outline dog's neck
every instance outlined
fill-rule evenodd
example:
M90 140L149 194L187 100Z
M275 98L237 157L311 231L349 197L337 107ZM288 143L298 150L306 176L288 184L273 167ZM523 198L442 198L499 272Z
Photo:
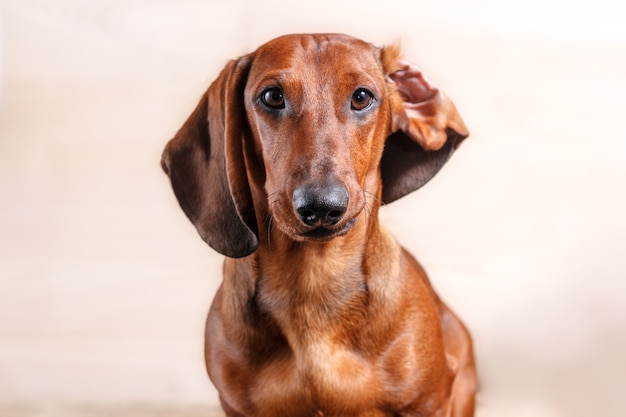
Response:
M364 224L367 219L360 218L349 233L326 242L308 243L291 241L287 237L272 233L272 240L262 244L254 255L256 302L273 317L291 346L299 345L301 349L334 336L326 333L331 329L337 329L336 324L355 314L358 310L367 304L368 293L364 255L367 242Z

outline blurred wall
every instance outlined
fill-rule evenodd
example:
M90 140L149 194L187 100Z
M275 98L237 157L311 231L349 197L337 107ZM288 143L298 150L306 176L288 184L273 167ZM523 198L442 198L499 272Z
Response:
M203 243L180 210L158 163L163 146L180 126L225 62L280 34L292 32L345 32L378 44L402 40L406 58L415 62L452 97L473 134L430 185L381 211L384 222L424 264L441 296L462 316L474 334L481 377L479 416L625 416L624 386L626 337L626 303L623 262L626 251L626 143L621 136L626 88L626 6L617 0L496 2L489 0L293 2L239 0L233 1L3 0L1 4L0 201L0 411L27 404L32 410L63 404L156 404L212 406L217 397L206 376L202 357L203 319L220 280L221 258Z

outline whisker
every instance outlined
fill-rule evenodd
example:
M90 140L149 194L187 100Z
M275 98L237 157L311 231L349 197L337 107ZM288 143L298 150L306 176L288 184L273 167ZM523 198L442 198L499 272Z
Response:
M371 207L366 203L364 206L364 211L368 220L372 218L372 214Z
M278 196L279 192L274 192L276 193L269 194L267 198L270 208L269 212L264 221L267 229L267 237L268 245L271 249L271 237L274 217L272 213L275 206L279 204L279 200Z
M273 217L270 213L270 215L268 215L266 220L267 226L267 236L268 246L271 250L271 231L273 223Z
M378 202L380 206L384 205L384 203L381 199L376 196L376 194L370 192L364 189L362 190L364 194L364 195L368 196L373 200Z
M376 197L376 195L364 189L362 189L363 194L365 202L364 204L364 208L363 209L369 221L373 216L373 211L371 202L374 201L379 201Z
M268 195L267 198L269 205L272 206L276 204L279 200L278 195L279 194L278 192L274 192L274 193Z

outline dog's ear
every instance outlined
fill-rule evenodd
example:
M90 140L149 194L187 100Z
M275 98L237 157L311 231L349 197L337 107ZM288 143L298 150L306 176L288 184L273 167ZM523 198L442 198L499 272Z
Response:
M392 110L392 129L394 133L387 138L381 162L381 172L383 184L382 200L385 204L394 201L419 188L431 179L443 166L464 138L468 136L467 128L451 100L440 90L424 78L420 70L410 63L396 60L394 65L387 64L388 68L386 73ZM390 54L397 54L397 50L392 50Z
M224 255L235 258L250 255L258 246L258 240L255 216L247 177L243 151L246 118L243 100L246 81L252 56L247 56L228 63L219 76L211 85L194 111L164 150L161 163L165 172L169 175L174 192L182 209L197 229L201 237L214 249Z

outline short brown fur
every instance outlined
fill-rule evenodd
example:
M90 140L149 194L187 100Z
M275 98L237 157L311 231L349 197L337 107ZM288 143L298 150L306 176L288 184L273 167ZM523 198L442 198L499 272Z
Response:
M224 265L224 279L209 312L206 329L206 365L227 416L343 416L436 416L473 417L476 380L470 333L435 294L423 269L377 221L381 202L391 202L422 186L440 169L468 133L452 102L411 64L400 60L399 46L380 48L345 35L326 35L288 35L269 42L250 54L229 63L204 95L198 107L165 149L162 162L184 211L210 246L228 256Z

